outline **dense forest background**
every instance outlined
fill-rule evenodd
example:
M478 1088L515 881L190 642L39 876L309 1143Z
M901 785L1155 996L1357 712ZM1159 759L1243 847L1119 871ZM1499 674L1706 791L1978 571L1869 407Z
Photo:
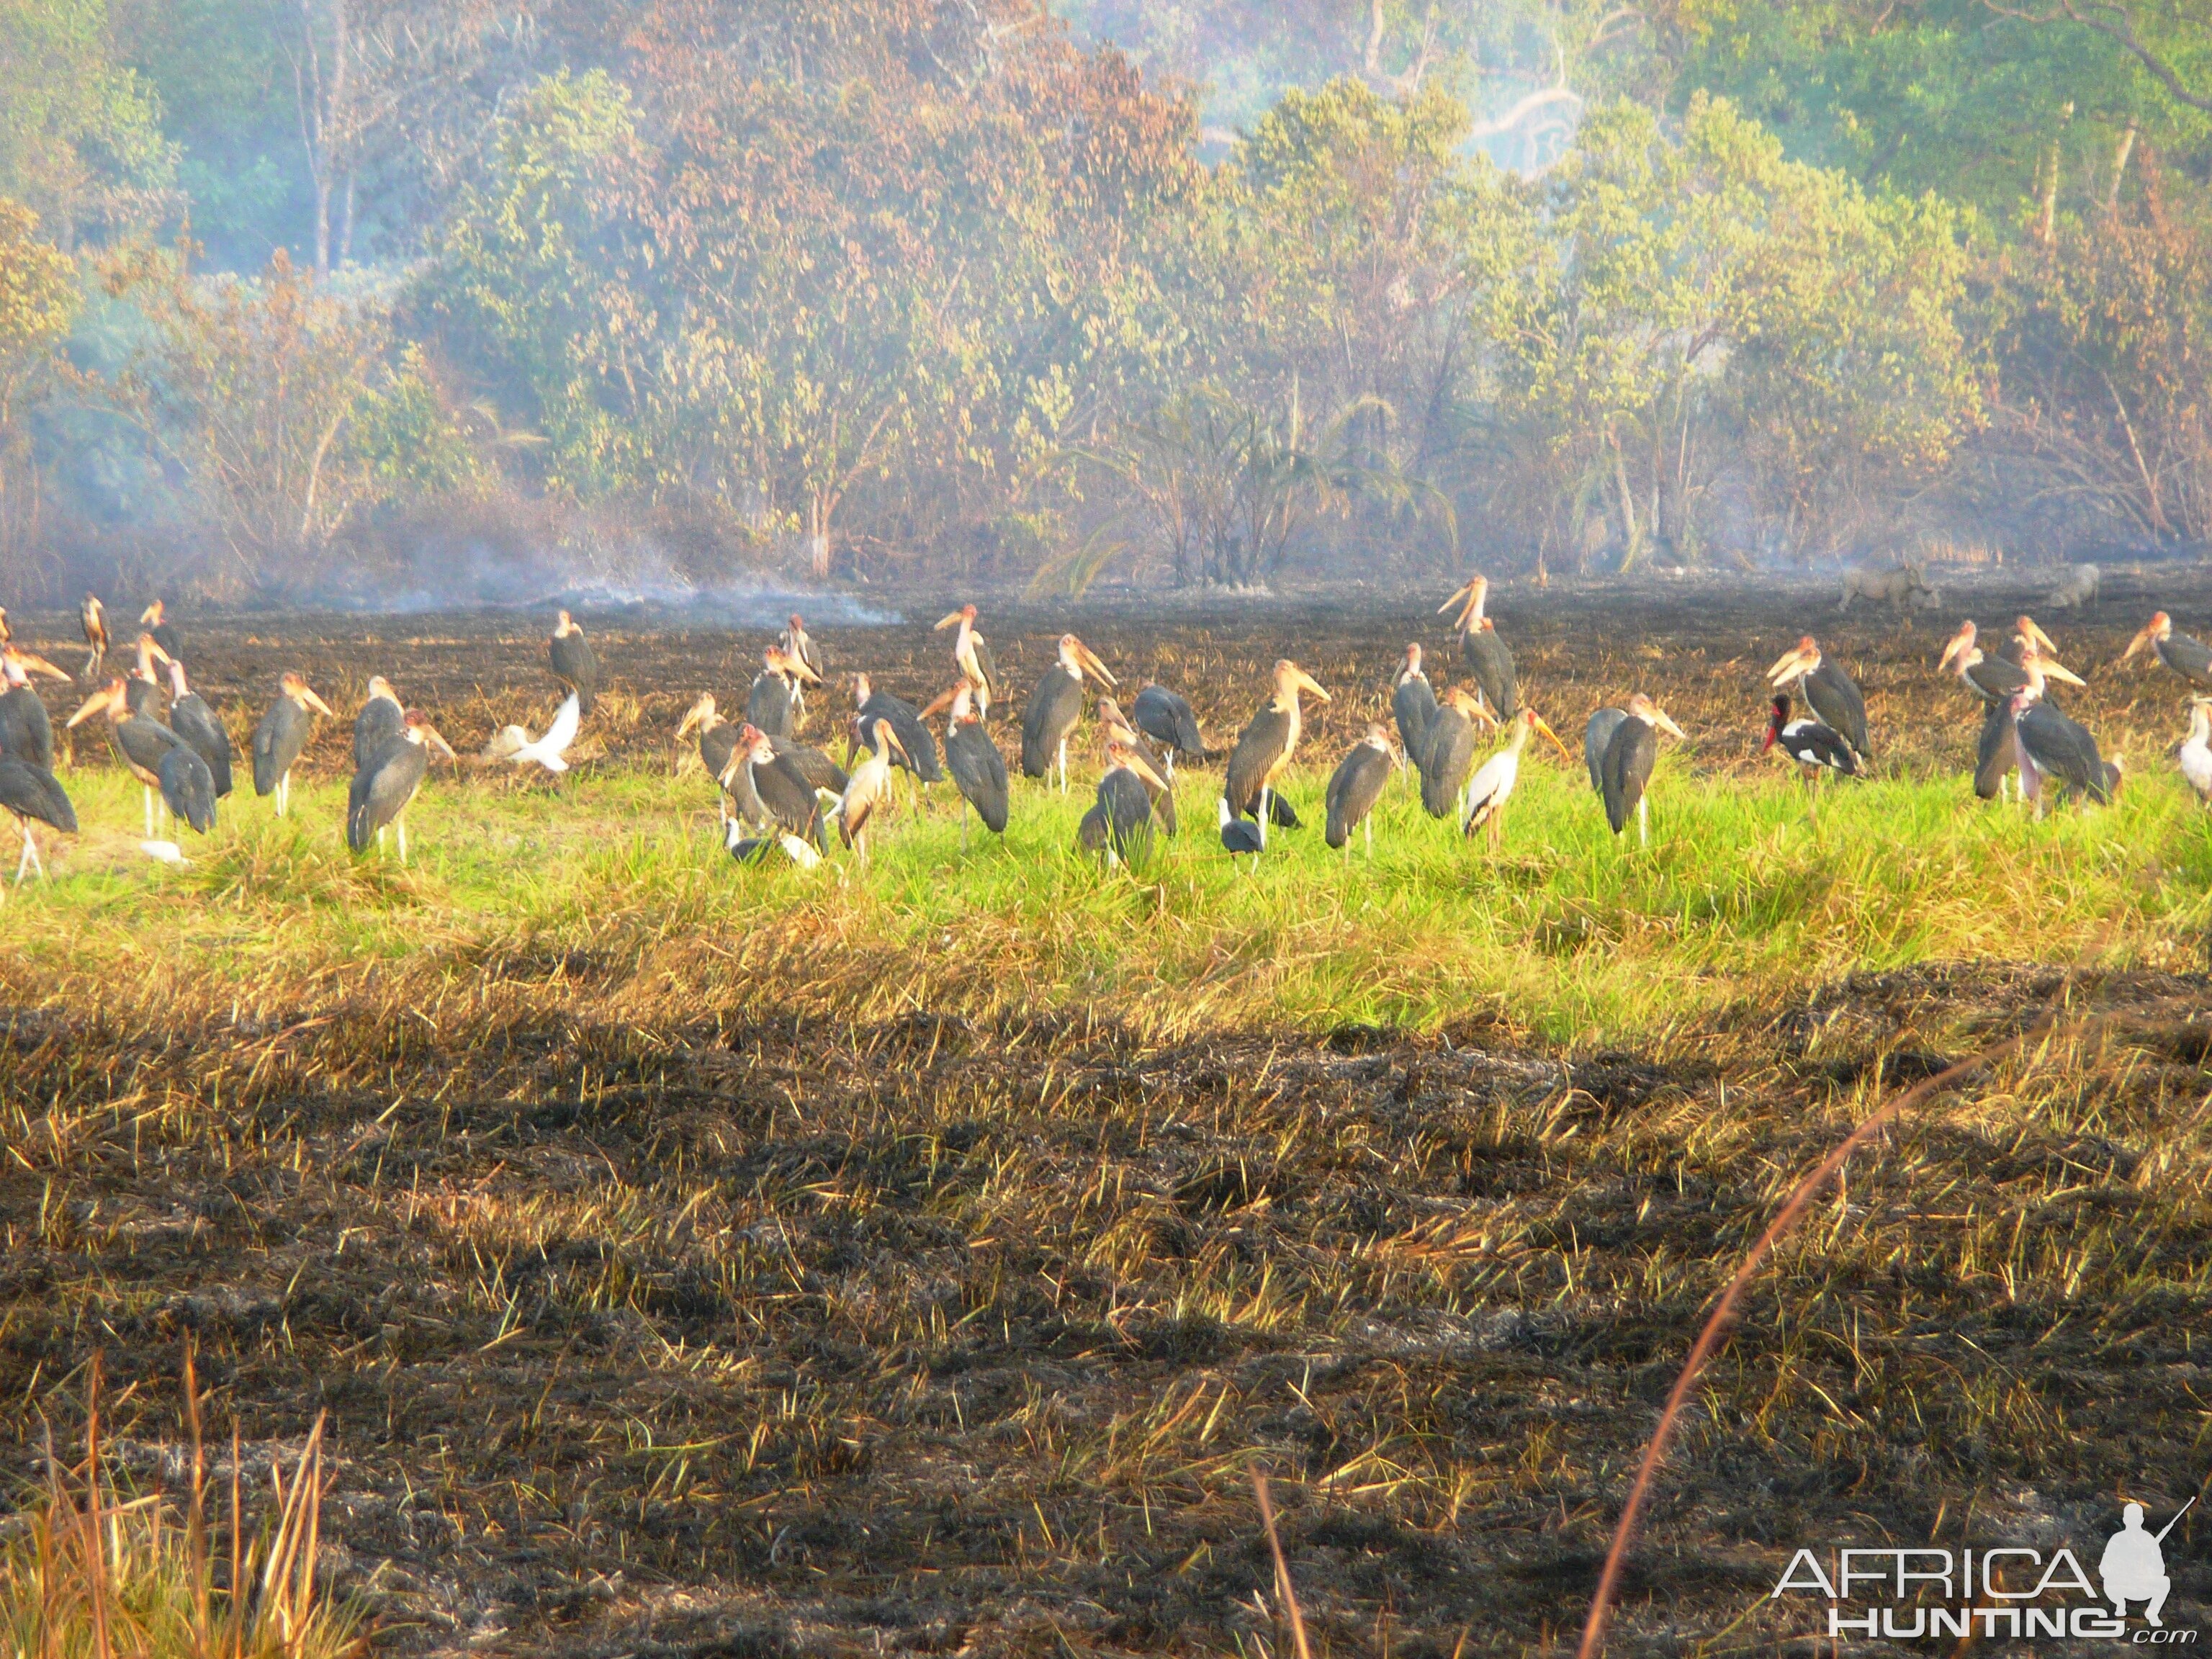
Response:
M88 580L236 599L493 593L514 580L890 579L928 574L1073 591L1097 579L1243 587L1337 574L1577 570L1957 554L2040 557L2195 550L2211 530L2212 21L2170 0L0 0L0 603L63 599Z

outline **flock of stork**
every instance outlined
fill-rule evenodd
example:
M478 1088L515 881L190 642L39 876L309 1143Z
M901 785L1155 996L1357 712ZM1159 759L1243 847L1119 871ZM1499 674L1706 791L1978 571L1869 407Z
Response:
M963 848L969 808L990 832L1005 833L1011 809L1008 767L988 723L1006 690L970 604L936 624L953 632L951 688L921 709L855 676L843 765L800 738L809 690L827 683L824 658L797 615L766 650L739 723L724 719L712 694L699 697L679 725L716 784L724 846L741 861L775 856L817 865L835 836L862 861L895 800L894 771L906 770L921 788L950 777L960 798ZM1466 681L1436 694L1415 642L1391 681L1392 726L1375 721L1331 773L1325 793L1325 841L1341 849L1358 830L1372 849L1373 811L1395 769L1411 760L1427 812L1498 841L1528 739L1539 732L1571 759L1553 727L1521 700L1513 656L1486 611L1488 582L1478 576L1449 597ZM1103 769L1078 832L1080 846L1115 863L1144 858L1155 830L1176 833L1176 763L1206 754L1192 705L1169 686L1146 684L1122 711L1114 673L1076 635L1066 633L1021 718L1021 770L1068 789L1067 754L1085 715L1086 681L1097 682L1093 713ZM145 852L172 862L184 856L176 842L155 838L156 812L206 835L234 784L232 744L220 717L188 684L182 638L158 599L142 613L131 672L113 674L70 716L70 727L104 714L115 757L144 786ZM2059 705L2052 684L2081 684L2031 617L2021 617L2012 635L1985 653L1971 621L1950 641L1941 660L1984 705L1974 787L1985 800L2017 792L2039 812L2051 782L2101 803L2120 787L2121 769ZM1771 712L1763 747L1792 760L1809 780L1861 775L1872 752L1863 697L1848 674L1808 635L1767 672ZM354 721L346 837L356 854L394 834L401 861L407 858L405 817L436 753L459 759L446 739L378 675ZM44 870L32 825L75 833L76 811L53 770L54 737L33 677L76 678L15 643L0 611L0 800L23 830L16 882ZM1293 661L1275 663L1269 694L1230 750L1216 814L1220 843L1231 854L1260 855L1272 828L1297 828L1298 814L1277 789L1302 737L1302 698L1331 695ZM1583 759L1615 835L1633 817L1644 841L1659 733L1686 734L1642 693L1589 717ZM548 644L550 667L568 694L544 734L507 726L484 749L482 760L562 773L602 679L599 664L580 627L562 610ZM2178 749L2181 771L2202 799L2212 804L2212 649L2181 634L2160 611L2127 647L2122 662L2147 649L2191 686L2189 732ZM255 793L289 813L291 773L326 706L298 672L286 672L250 743ZM82 678L97 681L112 643L100 600L88 595L81 617L89 654ZM1486 731L1506 737L1477 764ZM942 749L928 721L945 720Z

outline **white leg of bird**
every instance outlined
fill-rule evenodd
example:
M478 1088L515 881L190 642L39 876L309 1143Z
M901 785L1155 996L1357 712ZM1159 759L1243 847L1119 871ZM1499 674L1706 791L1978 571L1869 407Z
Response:
M380 859L384 856L386 844L386 832L384 827L380 826L376 832L376 845Z
M25 827L26 848L33 871L43 882L46 878L46 872L33 833L27 823Z
M1640 848L1648 846L1648 798L1639 797L1638 806L1638 817Z
M408 862L407 839L404 814L394 823L399 862L404 866Z
M33 855L33 844L27 822L21 824L24 843L22 854L20 859L14 884L20 887L24 880Z
M143 788L145 838L152 839L154 831L153 792L150 788Z
M1364 836L1366 854L1371 859L1373 853L1373 841L1372 821L1371 817L1363 821L1363 829Z
M1064 738L1058 746L1058 764L1060 775L1060 788L1064 797L1068 792L1068 781L1066 766L1066 744Z

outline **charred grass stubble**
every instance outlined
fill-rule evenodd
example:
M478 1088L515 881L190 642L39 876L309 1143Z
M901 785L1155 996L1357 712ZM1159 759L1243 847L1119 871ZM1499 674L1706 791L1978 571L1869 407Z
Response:
M930 1013L838 1019L866 988L781 983L819 955L749 957L688 909L678 935L629 918L604 947L442 924L434 875L360 867L313 903L422 903L422 951L368 961L288 957L283 932L240 940L270 966L201 979L159 957L6 976L13 1012L0 1044L0 1211L7 1228L0 1389L15 1469L34 1476L47 1433L82 1429L89 1359L104 1356L109 1445L149 1468L186 1435L180 1359L194 1342L210 1411L240 1425L246 1461L299 1444L325 1413L325 1571L399 1650L768 1654L807 1650L1231 1651L1510 1654L1571 1646L1643 1443L1711 1298L1794 1182L1889 1091L2033 1020L2057 988L2056 969L1923 967L1809 988L1783 980L1629 1052L1534 1044L1489 1012L1424 1036L1128 1024L1068 1009L967 1022ZM2197 1340L2212 1310L2204 977L2135 970L2085 976L2052 1031L1863 1153L1755 1284L1680 1434L1625 1577L1614 1651L1771 1652L1808 1622L1765 1595L1796 1546L2104 1531L2122 1493L2170 1511L2202 1476L2208 1424ZM1756 721L1711 688L1771 659L1796 627L1720 659L1728 616L1648 658L1632 634L1585 656L1558 624L1533 624L1522 669L1564 730L1589 702L1643 684L1689 724ZM1369 683L1395 622L1328 657L1321 629L1157 635L1132 667L1188 685L1224 745L1264 660L1296 653L1325 681ZM656 687L615 752L672 726L704 639L641 647L629 683ZM1917 734L1958 711L1904 673L1935 647L1866 624L1865 649L1899 664L1888 727ZM418 702L472 666L456 643L398 647L380 659ZM2196 1519L2168 1542L2179 1607L2207 1593ZM751 653L717 635L699 684L740 686ZM1254 1475L1268 1478L1289 1586L1258 1517ZM1348 697L1315 739L1333 746L1367 717ZM295 856L281 836L246 849L276 880ZM485 700L482 724L524 712L529 691ZM525 685L538 641L514 641L508 685Z

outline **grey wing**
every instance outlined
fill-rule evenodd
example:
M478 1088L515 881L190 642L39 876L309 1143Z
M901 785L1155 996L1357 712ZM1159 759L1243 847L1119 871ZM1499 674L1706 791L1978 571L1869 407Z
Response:
M1599 709L1590 716L1585 729L1584 749L1586 765L1593 791L1603 795L1605 787L1603 767L1606 752L1615 733L1627 717L1626 711L1619 708L1608 707Z

